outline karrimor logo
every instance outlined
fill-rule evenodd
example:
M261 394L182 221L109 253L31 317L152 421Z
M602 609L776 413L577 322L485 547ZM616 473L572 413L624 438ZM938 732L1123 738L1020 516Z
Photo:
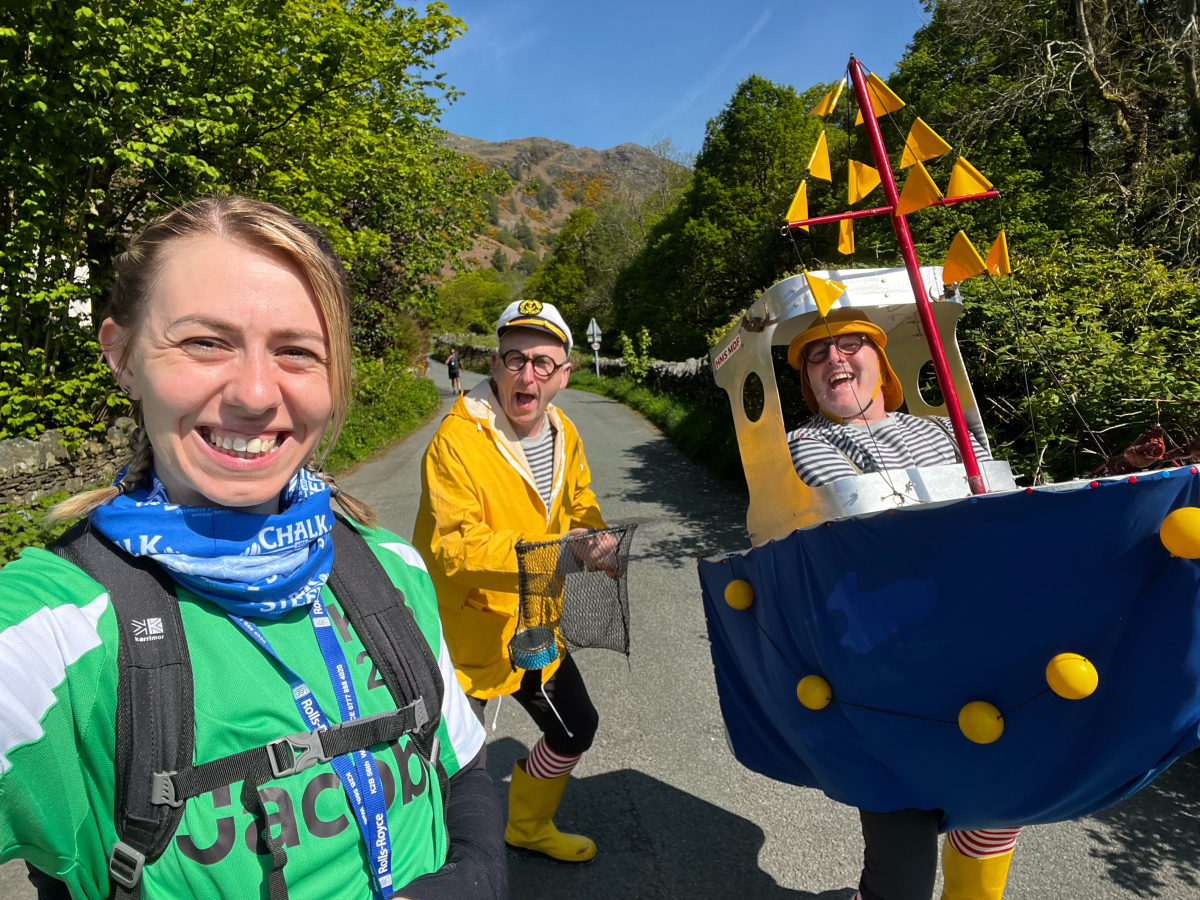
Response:
M132 623L134 631L134 641L139 642L164 640L164 631L162 619L157 617L151 617L144 620L134 620Z

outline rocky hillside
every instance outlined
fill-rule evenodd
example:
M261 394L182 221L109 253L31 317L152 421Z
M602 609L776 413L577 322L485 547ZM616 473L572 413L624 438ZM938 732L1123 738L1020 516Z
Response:
M496 198L489 211L488 234L461 255L477 265L490 266L497 247L501 247L512 266L529 250L542 257L568 215L582 205L593 205L614 189L636 193L649 188L662 162L647 149L629 142L601 151L540 137L512 139L497 143L448 133L442 144L489 167L504 169L515 184L511 190Z

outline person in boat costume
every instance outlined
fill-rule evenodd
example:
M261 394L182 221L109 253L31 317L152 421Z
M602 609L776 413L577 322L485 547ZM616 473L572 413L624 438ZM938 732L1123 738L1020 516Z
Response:
M785 237L838 221L840 252L853 254L853 219L886 214L893 227L904 268L806 271L781 279L761 294L709 354L714 380L729 396L750 501L746 520L750 548L703 557L697 563L719 699L731 750L745 767L780 782L819 789L833 800L864 810L865 866L858 896L864 900L928 900L935 885L938 831L949 833L943 860L947 900L999 900L1019 826L1088 817L1133 795L1200 743L1200 467L1162 456L1155 471L1107 470L1082 479L1018 487L1007 461L993 460L954 332L964 306L955 285L975 276L1011 273L1003 229L984 259L959 229L941 266L921 267L905 217L929 207L999 199L989 180L958 153L944 192L922 164L953 150L918 117L911 124L899 167L911 169L900 189L881 130L906 103L852 56L847 74L874 165L849 162L848 196L852 204L880 185L887 205L809 218L804 180L786 214ZM790 435L785 428L772 351L786 345L815 418ZM820 135L807 174L831 181L827 140ZM921 397L919 378L931 363L944 403ZM823 120L836 109L844 79L810 113ZM910 416L897 413L907 391Z
M492 355L492 376L458 399L432 439L422 464L422 495L413 537L434 582L449 649L459 680L481 722L488 699L513 696L544 733L527 757L514 763L505 841L511 846L573 864L587 862L596 855L596 844L586 836L560 833L552 821L571 772L592 743L599 719L573 657L564 654L538 669L522 669L510 658L509 643L518 627L519 607L517 545L606 527L593 491L582 442L573 424L551 402L570 377L571 332L555 306L528 299L510 304L497 324L498 351ZM607 570L613 542L599 536L581 543L595 550L596 566Z
M855 309L837 309L794 338L788 348L788 362L801 372L803 394L815 417L788 435L788 449L799 477L811 488L868 472L959 462L949 420L896 413L904 399L903 390L885 355L887 334ZM910 809L881 813L860 809L865 850L858 900L927 900L934 890L940 810ZM1000 900L1020 827L947 832L943 854L944 900ZM976 457L982 461L993 458L984 445L972 435Z

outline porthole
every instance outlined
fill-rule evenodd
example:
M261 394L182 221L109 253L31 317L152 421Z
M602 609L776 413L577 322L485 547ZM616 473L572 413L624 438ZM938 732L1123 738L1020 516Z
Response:
M922 401L928 406L934 408L942 406L945 402L939 386L933 361L928 359L922 367L918 376L918 388Z
M759 420L765 407L765 392L762 380L757 373L752 372L746 377L742 387L742 403L744 412L748 420L755 422Z

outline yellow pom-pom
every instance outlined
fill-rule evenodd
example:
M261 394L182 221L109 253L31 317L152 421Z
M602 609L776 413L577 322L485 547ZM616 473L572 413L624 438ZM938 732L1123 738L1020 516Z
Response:
M829 682L823 677L814 674L802 678L797 687L797 696L802 705L811 710L820 710L828 706L832 698L832 691Z
M996 707L984 701L975 701L965 705L959 712L958 723L964 735L970 740L979 744L989 744L996 741L1002 735L1004 727L1002 716Z
M730 582L725 589L725 599L728 605L737 610L746 610L754 603L754 591L750 583L744 580L739 579Z
M1200 559L1200 507L1185 507L1174 511L1167 516L1161 524L1159 533L1161 541L1169 552L1174 556L1190 559Z
M1046 678L1050 688L1059 696L1071 700L1085 699L1094 692L1098 684L1098 674L1093 664L1083 656L1073 653L1063 653L1055 656L1046 666Z

